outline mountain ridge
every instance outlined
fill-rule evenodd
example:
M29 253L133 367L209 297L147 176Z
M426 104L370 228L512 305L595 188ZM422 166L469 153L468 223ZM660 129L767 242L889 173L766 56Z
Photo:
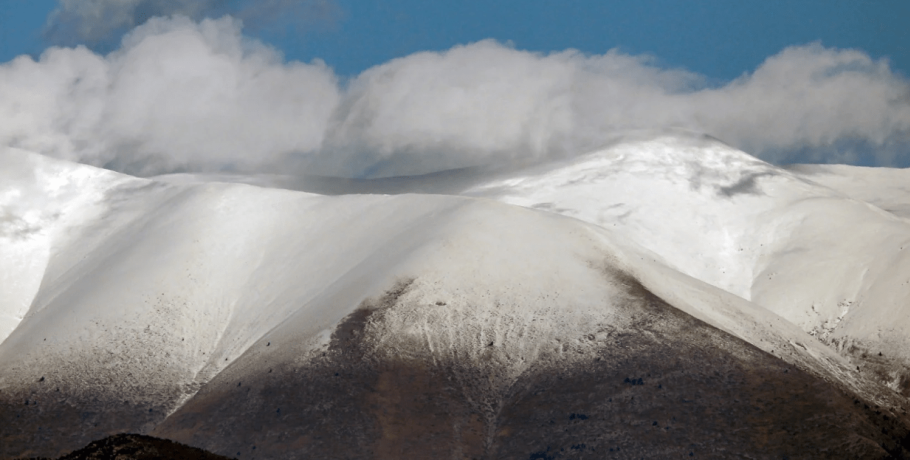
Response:
M821 433L841 433L846 452L883 458L905 454L909 349L898 318L909 292L901 280L906 256L880 257L905 241L907 221L798 174L766 164L710 139L661 136L612 145L588 155L541 165L437 175L438 187L458 194L318 194L208 181L205 177L138 179L11 150L3 151L0 250L19 257L3 268L7 301L0 305L12 331L0 341L3 456L57 455L115 431L150 433L230 456L287 458L343 451L354 457L433 456L445 451L481 456L602 457L595 449L623 448L644 455L685 454L683 439L699 439L700 456L729 456L739 447L783 454L831 448L804 423L816 416L828 421ZM663 406L687 421L714 420L704 429L688 425L671 443L678 452L655 447L657 432L639 436L629 430ZM655 393L633 393L648 374L671 376L681 382L669 400ZM723 410L757 420L773 437L760 439L733 429ZM616 396L635 420L621 426L607 415ZM549 427L542 415L570 406L569 426ZM695 355L721 370L728 387L708 385L713 371L699 367ZM777 394L814 403L789 407ZM585 401L603 415L592 418L578 401ZM25 271L13 268L22 260L37 260ZM691 391L718 399L688 398ZM861 273L860 284L843 282ZM347 382L336 392L336 376ZM784 428L800 425L798 436ZM833 281L841 291L824 290Z

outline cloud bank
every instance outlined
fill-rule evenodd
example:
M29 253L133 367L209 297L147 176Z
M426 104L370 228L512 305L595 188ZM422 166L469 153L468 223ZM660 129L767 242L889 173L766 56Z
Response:
M880 165L910 163L910 83L883 60L874 60L862 51L825 48L820 43L788 48L769 58L753 72L721 86L708 86L702 76L681 70L660 68L651 58L613 52L589 56L572 50L549 54L520 51L491 40L440 51L419 53L390 61L343 83L323 62L284 62L278 52L242 34L240 21L230 17L197 21L181 16L151 19L125 36L118 50L103 56L82 48L49 48L36 62L25 55L0 66L0 144L141 175L180 171L276 171L294 167L306 172L362 177L413 174L501 161L585 153L625 130L678 127L707 133L769 161L851 161L850 145L871 146Z

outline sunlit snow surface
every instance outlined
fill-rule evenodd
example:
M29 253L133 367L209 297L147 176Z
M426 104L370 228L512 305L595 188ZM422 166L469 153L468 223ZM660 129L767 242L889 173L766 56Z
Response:
M622 144L563 163L532 169L467 189L466 194L566 215L610 229L623 237L657 253L668 266L769 309L806 331L842 342L857 339L888 342L889 353L907 357L910 283L910 227L903 217L910 199L910 171L839 166L801 166L788 171L763 162L713 140L704 138L679 137L654 139Z
M104 434L134 430L166 436L229 455L287 458L306 454L308 434L289 435L312 420L287 421L269 395L301 410L329 402L289 398L285 386L261 383L275 375L294 381L323 365L320 356L346 349L344 333L361 334L352 348L377 370L401 361L420 369L439 367L476 414L463 419L478 426L477 441L489 458L506 429L510 398L531 377L636 357L621 338L627 329L659 342L683 339L660 335L676 328L711 339L684 339L705 349L749 346L861 399L899 410L908 392L910 301L910 172L840 166L775 167L707 137L675 134L633 137L582 156L523 167L482 168L424 177L360 181L311 178L290 186L290 179L185 176L139 179L9 148L0 153L0 393L0 456L56 455ZM237 402L237 412L255 426L259 452L234 450L254 440L210 421L253 383L272 420ZM390 456L389 430L385 416L376 416L383 427L372 456ZM647 317L658 304L676 310L662 326L648 326ZM747 351L730 352L733 360L757 362ZM390 385L380 372L376 393Z

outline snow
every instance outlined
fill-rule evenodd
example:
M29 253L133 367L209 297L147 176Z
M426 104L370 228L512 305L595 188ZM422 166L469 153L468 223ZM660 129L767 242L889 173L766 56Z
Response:
M143 358L141 372L154 373L154 379L180 383L187 394L220 370L268 330L333 286L348 287L342 279L373 257L392 264L396 254L388 253L402 229L429 214L442 213L446 203L422 203L413 199L372 196L327 198L283 191L222 184L199 184L187 187L156 186L118 204L120 214L128 214L131 219L107 219L79 230L92 235L104 234L106 244L86 254L79 248L62 248L48 268L43 290L22 323L4 343L0 357L11 370L34 366L36 361L55 359L70 361L101 349L110 355L109 367L123 366L147 351L154 351L153 359ZM307 320L327 327L348 311L310 311ZM400 206L380 206L387 200L401 202ZM374 225L356 225L360 219L370 219ZM82 378L91 379L102 377L95 373Z
M905 218L910 217L910 170L880 167L862 167L842 165L791 165L788 169L803 178L835 190L849 197L872 204L879 208Z
M910 342L904 338L910 295L905 247L910 249L910 228L902 217L878 208L875 204L898 210L910 198L900 179L909 177L906 171L824 166L804 167L796 171L814 171L811 175L792 172L760 161L710 138L676 133L623 143L574 159L520 170L466 189L465 194L562 214L614 230L623 240L632 241L654 252L659 260L676 270L762 306L812 334L877 342L876 334L888 335L889 351L910 359Z
M38 290L54 248L71 243L71 231L82 223L93 219L103 212L103 206L99 204L106 190L124 181L139 181L100 169L51 159L13 148L4 148L0 153L0 234L0 284L3 288L3 294L0 298L0 342L14 330L28 310Z
M636 290L624 280L632 279L672 307L796 366L876 400L887 399L856 366L855 349L886 352L891 369L910 363L910 342L904 333L910 326L910 221L906 220L906 171L819 166L784 169L761 161L710 138L682 133L634 137L582 156L527 166L468 170L419 178L384 179L379 183L323 180L318 186L332 189L334 196L262 186L293 183L289 178L185 175L140 179L9 148L0 155L0 394L29 394L34 381L52 381L75 398L121 401L153 409L131 417L132 428L152 432L213 382L268 373L276 363L261 352L265 347L286 363L297 363L323 348L338 324L359 307L374 308L391 286L407 286L375 327L375 353L458 361L489 372L484 394L497 395L534 366L557 366L589 356L559 352L561 364L547 357L553 341L578 333L597 335L596 324L621 329L632 322L626 306ZM344 189L420 190L438 193L344 194ZM887 383L895 393L902 391L900 372L892 372Z

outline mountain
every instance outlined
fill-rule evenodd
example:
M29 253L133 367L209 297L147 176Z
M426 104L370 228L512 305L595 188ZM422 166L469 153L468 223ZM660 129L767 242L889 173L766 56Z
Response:
M473 168L418 177L371 180L181 175L141 179L8 148L0 155L0 456L58 456L114 433L141 432L236 458L606 458L614 457L887 458L910 454L907 306L910 272L904 247L910 245L901 170L838 167L775 167L705 136L673 132L635 134L590 154L531 164Z
M876 355L876 359L862 359L861 366L871 366L889 386L907 396L910 392L910 342L906 333L910 326L907 303L910 293L910 230L904 212L910 197L907 187L910 171L882 168L806 165L786 170L767 164L709 138L679 137L636 140L563 163L520 172L475 187L466 193L574 217L615 231L623 237L655 252L672 268L762 306L850 356Z

